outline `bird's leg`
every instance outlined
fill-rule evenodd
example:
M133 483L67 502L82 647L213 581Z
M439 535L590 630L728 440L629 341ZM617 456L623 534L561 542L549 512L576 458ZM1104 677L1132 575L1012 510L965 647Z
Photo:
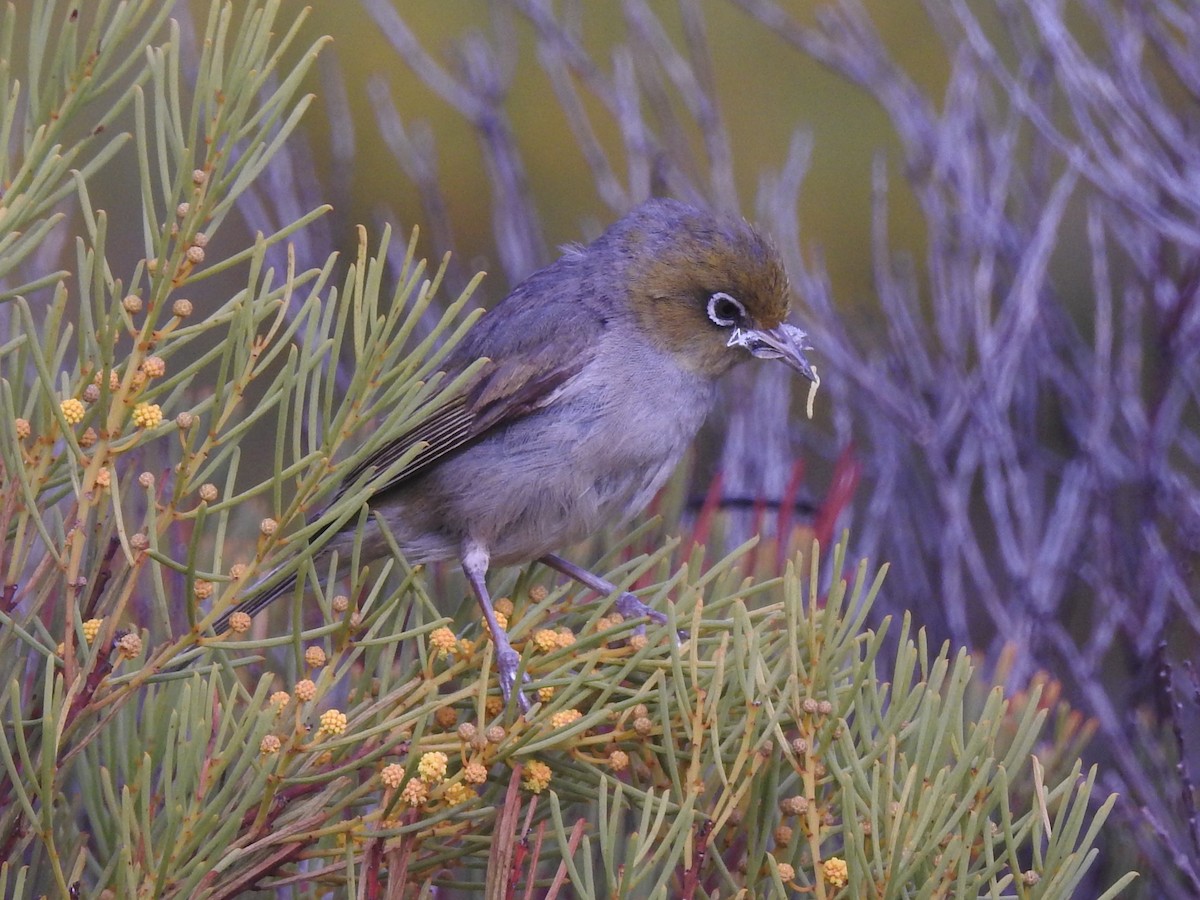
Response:
M496 652L497 673L506 705L515 685L520 658L519 654L513 649L506 632L498 623L487 588L485 579L490 559L488 548L470 538L463 543L461 561L462 567L472 588L488 626ZM530 705L523 692L518 691L518 701L523 713L527 712Z
M538 559L541 563L605 596L619 593L614 606L624 617L633 618L644 616L657 623L667 623L666 615L649 607L631 592L623 591L612 583L582 568L555 554L548 554Z

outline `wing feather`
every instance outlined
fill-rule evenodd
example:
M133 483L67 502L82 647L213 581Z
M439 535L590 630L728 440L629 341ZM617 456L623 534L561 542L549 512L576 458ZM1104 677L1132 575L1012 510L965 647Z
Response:
M567 255L545 269L535 273L476 323L447 361L447 383L478 358L490 360L460 395L450 400L417 425L379 448L355 467L342 484L339 495L370 469L381 472L420 442L427 445L389 481L375 489L374 494L393 489L421 475L442 460L472 445L492 431L553 404L561 387L580 372L594 356L597 338L610 324L605 308L581 282L580 261ZM553 315L547 314L547 305L557 306Z
M415 457L389 480L371 491L376 494L398 487L422 474L438 462L466 448L492 431L543 408L553 401L560 387L583 368L585 358L578 354L567 364L548 369L519 360L485 366L477 380L461 395L449 401L416 426L383 445L358 464L345 478L338 492L339 497L369 470L383 471L418 444L426 444Z

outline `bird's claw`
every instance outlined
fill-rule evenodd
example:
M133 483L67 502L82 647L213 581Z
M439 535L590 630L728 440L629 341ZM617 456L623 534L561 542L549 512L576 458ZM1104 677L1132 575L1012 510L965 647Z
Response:
M520 655L510 647L498 651L496 664L498 677L505 705L508 704L516 684L516 678L520 662ZM522 714L527 714L532 705L523 690L517 690L517 698ZM525 683L530 680L527 673L524 678Z
M640 598L629 592L624 592L616 599L615 608L626 618L634 618L645 617L659 624L666 624L667 616L663 613L653 609L644 603Z
M650 607L634 594L624 591L616 600L615 607L624 618L636 618L645 617L658 624L664 624L668 623L668 617L663 613ZM681 629L676 632L675 640L677 644L687 640L689 636L687 631ZM645 624L639 624L635 630L635 634L645 634Z

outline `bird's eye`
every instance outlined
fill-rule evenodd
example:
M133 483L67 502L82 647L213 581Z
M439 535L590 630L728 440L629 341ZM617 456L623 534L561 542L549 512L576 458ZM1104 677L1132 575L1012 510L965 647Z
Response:
M707 313L711 321L721 327L729 327L743 320L745 316L745 308L738 300L726 293L719 292L713 294L708 301Z

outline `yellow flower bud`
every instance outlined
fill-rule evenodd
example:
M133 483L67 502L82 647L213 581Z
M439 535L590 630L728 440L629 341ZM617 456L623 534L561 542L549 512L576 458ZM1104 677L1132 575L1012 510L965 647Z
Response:
M538 760L533 760L526 764L522 781L523 786L532 793L539 794L548 786L552 778L552 771L548 765Z
M79 423L83 419L85 412L84 404L79 400L75 398L70 398L60 402L60 409L64 418L69 425L74 425Z
M142 402L134 406L133 417L133 421L136 426L143 429L155 427L162 423L163 419L162 411L160 405Z
M330 709L321 714L320 719L320 731L333 735L339 735L345 732L348 726L348 719L346 715L338 710L334 709Z
M120 637L116 643L116 648L120 656L124 659L131 660L136 658L141 654L143 647L142 640L138 634L131 632Z
M305 652L305 662L311 668L316 668L322 666L326 663L326 654L323 648L317 645L312 645L307 648Z
M282 743L279 737L273 734L267 734L262 739L260 743L260 753L264 755L269 755L277 752L281 749Z
M445 777L448 765L448 758L446 754L440 751L431 751L423 754L418 764L418 776L428 784L435 784L441 782Z
M307 702L312 700L316 695L316 687L314 682L309 679L304 679L297 682L293 690L294 695L302 702Z

